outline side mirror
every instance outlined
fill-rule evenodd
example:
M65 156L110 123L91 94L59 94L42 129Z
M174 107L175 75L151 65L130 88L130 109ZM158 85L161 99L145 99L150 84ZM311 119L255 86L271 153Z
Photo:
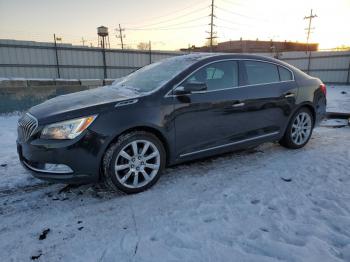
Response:
M180 95L189 94L193 92L207 91L207 87L206 83L202 82L188 82L190 83L185 83L185 84L176 88L174 92L176 96L177 95Z

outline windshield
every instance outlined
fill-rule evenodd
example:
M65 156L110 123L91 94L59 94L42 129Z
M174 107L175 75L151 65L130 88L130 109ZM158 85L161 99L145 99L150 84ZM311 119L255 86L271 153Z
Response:
M189 55L185 56L180 56L166 59L146 66L117 81L113 82L112 87L117 88L124 88L133 90L137 92L143 93L150 92L160 87L166 83L178 74L191 65L198 61L198 56L194 55Z

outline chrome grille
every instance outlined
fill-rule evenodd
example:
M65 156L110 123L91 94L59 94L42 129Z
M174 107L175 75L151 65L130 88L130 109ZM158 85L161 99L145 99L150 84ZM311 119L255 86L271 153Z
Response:
M27 113L26 112L18 121L18 129L17 127L18 135L18 140L21 142L25 142L33 135L35 131L38 126L38 122L37 122L36 118Z

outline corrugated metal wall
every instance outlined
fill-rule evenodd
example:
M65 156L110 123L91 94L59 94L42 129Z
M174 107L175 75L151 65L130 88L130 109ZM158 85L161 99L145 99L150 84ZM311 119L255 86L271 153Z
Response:
M24 41L6 40L0 40L0 77L9 78L58 78L58 67L60 74L60 78L67 79L104 79L104 69L106 68L107 74L107 78L112 79L127 75L135 70L148 64L166 58L183 54L180 52L147 51L106 49L105 53L106 65L104 65L103 52L102 48L75 47L66 44L58 45L57 49L58 65L57 67L56 50L53 44Z
M104 66L103 59L103 51L99 48L78 47L65 44L60 44L57 49L60 78L67 79L103 79L105 68L107 73L107 78L113 79L126 75L139 68L150 63L169 57L184 54L180 52L144 51L107 49L105 54L106 56L106 66ZM58 78L58 74L55 48L53 44L24 41L6 40L0 40L0 77L49 78ZM311 75L318 77L324 82L329 83L349 84L350 72L350 52L311 52L311 54L304 52L285 52L278 55L279 59L291 64ZM260 55L273 56L270 52Z
M319 51L310 53L302 52L288 52L280 53L278 57L282 60L292 65L313 76L320 78L323 82L328 83L350 84L350 51ZM273 56L270 54L264 54L267 56Z

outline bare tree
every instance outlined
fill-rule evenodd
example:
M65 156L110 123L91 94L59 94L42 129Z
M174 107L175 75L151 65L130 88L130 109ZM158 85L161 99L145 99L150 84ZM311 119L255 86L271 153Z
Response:
M149 50L150 46L149 43L145 42L141 42L137 45L137 49L142 50Z
M210 47L211 45L211 40L209 39L207 39L205 43L205 46ZM212 41L212 45L214 46L218 44L218 43L217 39L213 39Z

